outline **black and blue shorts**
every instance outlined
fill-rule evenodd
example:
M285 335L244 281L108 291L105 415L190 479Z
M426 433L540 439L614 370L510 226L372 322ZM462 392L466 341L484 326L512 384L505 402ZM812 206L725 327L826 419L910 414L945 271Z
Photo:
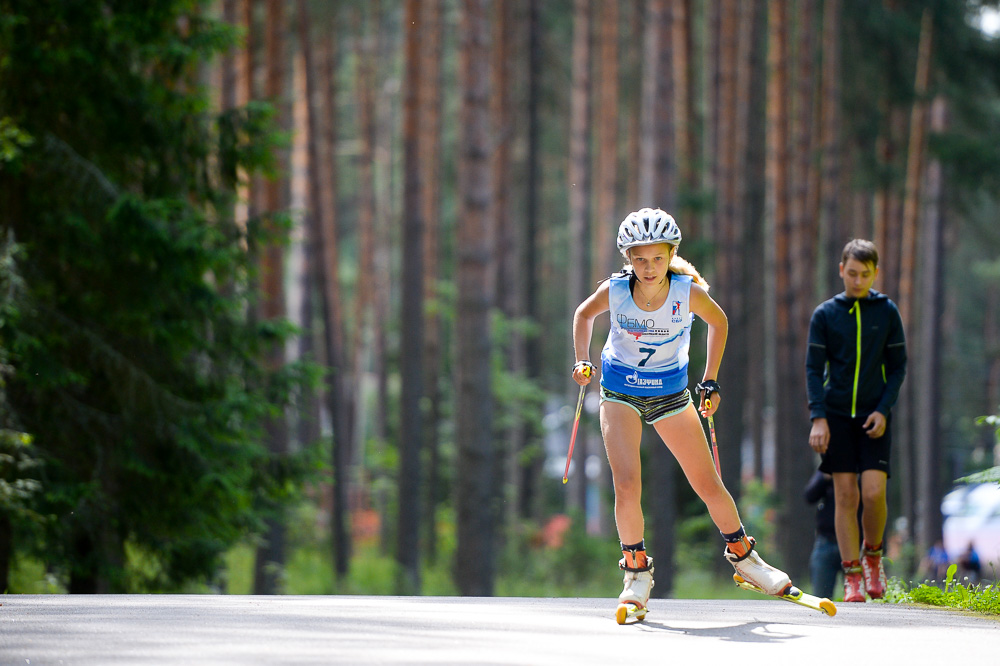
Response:
M601 385L601 400L624 404L634 409L647 424L652 424L664 418L675 415L686 409L688 405L692 403L690 392L687 388L680 392L665 396L638 397L614 392Z

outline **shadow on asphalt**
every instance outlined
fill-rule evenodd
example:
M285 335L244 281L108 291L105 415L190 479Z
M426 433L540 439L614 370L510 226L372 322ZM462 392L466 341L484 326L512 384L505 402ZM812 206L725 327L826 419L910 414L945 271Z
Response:
M672 634L695 637L721 640L729 642L763 644L773 643L778 644L783 643L791 639L799 639L803 636L770 629L775 623L757 621L738 624L730 626L697 628L672 626L668 623L651 620L647 617L645 621L633 625L637 628L649 631L660 631Z

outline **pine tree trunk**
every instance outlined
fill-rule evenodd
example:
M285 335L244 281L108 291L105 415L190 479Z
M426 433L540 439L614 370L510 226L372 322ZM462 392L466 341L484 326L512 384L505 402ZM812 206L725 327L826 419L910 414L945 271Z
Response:
M441 224L441 172L442 96L441 73L443 25L442 7L440 2L424 2L422 8L423 14L424 47L422 51L420 156L421 170L424 181L421 201L424 226L424 291L426 300L433 303L439 299L438 284L440 277L440 251L439 228ZM438 502L440 453L439 438L441 422L444 418L442 408L443 396L439 386L440 375L443 358L441 347L442 323L438 308L429 308L425 316L424 363L426 381L424 387L429 407L426 417L424 446L427 450L427 468L424 501L424 549L428 562L433 563L437 557L436 515Z
M358 211L358 274L364 276L376 274L376 261L379 251L375 238L375 185L374 178L375 146L374 73L372 64L376 54L370 29L365 29L363 10L357 8L353 18L354 32L358 36L354 41L355 72L354 76L358 132L359 138L357 207ZM352 375L356 378L358 391L353 420L356 425L352 445L352 457L359 469L360 494L368 501L373 501L369 496L372 492L364 459L366 441L369 435L367 429L369 396L378 389L377 370L381 365L376 356L379 341L384 335L380 321L382 293L387 287L379 281L371 283L371 289L355 289L353 316L354 320L353 335L355 342L352 363ZM379 410L371 435L379 447L383 446L384 432L378 425L383 422ZM385 516L383 502L375 498L377 515ZM374 17L371 22L377 22L377 7L370 10ZM376 400L376 404L386 404Z
M821 166L822 171L820 200L821 212L820 216L822 243L817 263L824 278L819 281L818 295L828 293L830 284L834 284L837 277L835 257L839 257L845 232L840 223L842 170L841 163L843 149L840 137L841 114L840 59L840 0L823 0L822 65L820 100L821 117L820 142L822 147Z
M715 268L712 294L727 314L731 331L740 330L741 302L740 294L744 284L741 278L741 257L745 251L740 233L743 221L739 213L744 209L737 190L743 164L737 137L745 121L743 110L736 102L739 91L739 48L743 17L738 0L724 0L720 7L720 20L718 76L716 94L720 107L716 110L718 133L714 143L717 149L715 178L717 201L714 230L715 248ZM739 496L741 471L742 389L746 356L743 336L730 336L718 379L725 389L725 402L716 417L718 435L724 439L719 452L723 482L734 498ZM724 560L715 564L724 565Z
M222 111L231 110L237 106L238 88L237 55L234 50L228 50L221 59L220 104ZM238 11L239 0L222 0L222 19L227 25L237 26L240 20Z
M724 305L733 329L746 332L750 326L748 313L753 311L751 305L761 292L758 285L744 277L748 262L744 258L754 255L746 250L752 246L753 233L758 217L753 216L748 186L750 167L755 162L750 159L751 109L753 77L752 67L757 9L757 1L739 3L735 76L737 114L734 131L735 168L732 189L735 206L733 218L737 248L730 260L730 276L735 284L728 288L733 299ZM730 455L726 463L733 469L731 473L724 472L724 480L731 493L737 497L741 494L742 472L742 443L750 437L751 422L747 402L751 384L742 379L735 382L726 382L730 403L727 410L732 413ZM740 335L728 352L724 365L730 369L730 374L740 378L751 377L750 359L756 355L755 348L749 346L750 335Z
M744 236L747 257L768 257L768 226L765 222L766 172L758 167L766 163L767 85L768 76L766 62L768 12L762 0L752 0L748 9L748 38L746 71L739 75L747 78L739 84L746 87L746 149L742 165L745 176L744 191L740 198L745 204L746 222ZM768 399L768 363L771 358L767 344L766 317L761 313L769 313L770 292L768 279L763 280L763 290L755 262L744 261L741 274L744 286L741 306L745 314L741 319L745 321L747 352L747 396L744 411L753 453L753 478L762 481L774 470L770 466L772 449L765 446L765 434L772 403ZM765 450L769 456L765 466Z
M350 429L351 407L346 388L349 384L346 347L343 333L342 304L337 277L339 268L339 241L337 232L335 196L337 177L333 159L334 143L329 131L336 125L331 102L333 94L330 70L323 67L324 76L317 77L308 11L305 0L298 0L299 39L305 64L309 156L310 228L312 242L316 245L318 258L317 283L322 294L325 353L328 366L330 382L326 392L333 433L332 463L333 469L333 505L331 513L334 571L339 576L346 575L350 550L350 539L347 529L349 507L347 495L349 452L352 439Z
M397 109L396 94L387 91L386 78L396 76L391 72L384 72L395 57L392 41L387 38L390 30L389 10L382 10L380 0L370 2L374 26L376 75L374 79L374 133L373 168L375 176L374 255L374 268L376 275L390 275L393 254L391 221L398 219L394 206L395 196L393 176L394 152L394 128ZM392 281L374 287L375 333L374 363L377 385L377 405L390 405L389 384L389 351L388 330L391 319ZM375 437L381 454L386 450L389 433L386 409L379 409L374 412ZM382 516L387 517L388 501L387 493L383 488L377 501ZM382 535L383 549L388 550L392 547L386 519Z
M322 344L322 327L315 324L318 311L319 267L320 256L309 229L312 217L316 212L309 199L310 180L313 176L312 169L317 168L308 158L309 144L316 139L307 132L297 132L294 139L292 161L292 177L297 180L306 179L305 201L292 201L292 208L306 210L303 221L305 227L302 242L295 244L296 256L292 260L292 271L299 276L300 300L298 304L298 319L294 322L301 328L301 333L297 338L297 354L299 359L312 359L319 363L326 363L325 350ZM307 445L318 444L322 436L322 406L324 397L319 390L304 386L296 399L293 421L297 443ZM300 109L305 106L305 114L309 113L310 98L302 90L310 85L308 78L314 76L314 72L307 71L296 77L295 106L294 117L301 117ZM303 71L310 68L304 64L307 59L305 51L310 46L301 48ZM295 165L307 163L306 173L300 174ZM295 262L301 262L296 270ZM297 189L293 183L293 192Z
M773 221L775 324L775 400L776 430L775 481L781 504L778 511L776 538L787 571L794 579L806 575L811 542L801 536L813 532L811 515L801 509L801 490L810 475L812 463L804 436L801 396L805 394L801 355L796 346L795 323L795 286L792 281L795 257L793 253L790 203L790 121L789 42L790 24L785 3L772 3L769 7L769 64L770 80L768 86L768 189L770 217Z
M596 137L597 155L595 161L594 210L591 240L593 262L590 285L596 284L620 267L620 257L613 242L613 238L620 216L616 214L616 199L618 168L619 64L618 60L619 8L617 2L601 3L596 37L600 79L597 84ZM598 502L588 521L588 531L598 535L608 533L608 518L605 502ZM596 479L587 480L593 491L599 494L612 485L609 466L601 464ZM608 320L602 319L594 325L593 339L600 344L608 334ZM602 443L596 438L587 438L593 442L593 455L604 456L598 453Z
M815 185L818 179L814 151L817 124L815 120L817 105L815 68L816 28L816 0L802 0L798 5L798 30L797 51L794 59L797 73L794 95L795 107L792 120L793 162L791 192L793 239L792 260L792 282L794 286L793 329L796 333L794 349L801 350L801 357L805 354L805 340L813 305L813 280L817 260L816 249L819 237L817 212L815 202ZM806 402L799 400L800 411L805 409ZM800 381L803 392L806 384ZM803 419L808 415L802 412Z
M656 159L659 142L658 128L656 124L656 112L658 101L659 87L658 83L661 75L660 59L656 57L662 20L664 0L646 0L643 26L642 45L642 66L640 90L639 147L636 177L639 207L656 207L658 203L656 197Z
M914 290L921 189L921 180L924 174L927 113L926 97L930 74L933 25L930 8L924 8L922 19L914 90L915 98L911 112L909 142L907 153L906 186L903 213L899 290L899 309L905 331L913 321L911 314L914 310Z
M675 49L680 47L673 42L674 7L676 0L657 0L662 3L659 22L657 26L657 43L652 56L658 59L657 102L654 108L654 115L658 141L655 158L654 200L657 206L667 211L676 211L678 198L677 194L678 170L677 156L676 107L675 101L677 86L675 79L674 55Z
M494 89L491 99L491 115L496 137L491 166L493 197L493 209L491 216L494 221L492 283L496 307L507 322L516 316L515 308L518 295L516 278L517 264L516 224L511 212L512 189L511 160L514 126L511 89L513 3L509 0L498 0L494 3L492 60L491 65ZM497 418L506 424L497 437L498 449L495 470L497 488L501 489L503 510L498 527L498 548L503 549L508 528L516 524L518 507L511 494L517 493L518 464L521 445L518 439L521 428L519 415L521 406L509 398L502 402L503 414ZM518 343L517 337L511 334L506 341L506 372L516 374L520 368L513 362L519 355L515 348Z
M722 0L717 0L712 2L702 3L705 25L705 43L703 48L705 61L705 133L702 152L703 163L701 188L705 192L712 192L718 196L719 186L717 179L719 167L718 160L720 153L718 142L721 135L719 114L720 110L720 84L722 17ZM714 241L716 234L713 224L707 224L703 231L704 241ZM710 222L711 212L703 216Z
M907 153L906 176L901 215L897 228L889 228L886 246L879 246L880 253L895 250L898 261L889 263L889 267L895 269L896 281L891 285L898 288L897 300L904 331L911 334L916 311L914 289L921 192L921 182L924 172L927 113L925 99L930 77L933 26L931 11L925 7L922 17L914 89L915 98L911 111ZM926 525L935 522L929 515L933 509L928 507L921 469L924 463L919 457L923 452L916 446L900 446L901 480L903 511L915 529L915 536L922 541ZM919 382L904 382L893 414L895 437L902 442L917 442L922 434L917 431L917 410L919 399L917 392L924 389ZM901 237L901 243L889 242Z
M461 46L459 75L462 97L460 131L459 208L457 236L457 261L458 307L456 321L456 437L458 456L456 472L457 556L455 578L461 594L469 596L490 596L493 592L495 572L495 503L497 494L493 486L492 405L490 370L491 346L489 313L493 296L488 292L490 256L489 240L491 227L489 216L491 177L489 171L490 124L489 120L490 68L488 21L490 3L486 0L463 0L461 7Z
M277 0L269 0L267 4L267 20L268 30L266 42L267 59L266 95L278 109L278 125L284 128L290 122L285 95L285 70L286 66L285 35L286 26L282 3ZM274 594L280 592L281 571L285 562L285 527L283 515L268 519L264 543L258 548L255 563L254 592L258 594ZM260 315L263 320L272 320L285 316L286 305L283 287L284 269L283 247L270 246L263 249L261 275L263 296ZM288 448L288 431L283 415L269 420L265 427L269 448L274 456L286 455ZM264 184L264 210L271 215L286 208L285 179L277 177ZM284 364L284 345L274 344L269 354L268 362L273 368ZM277 159L279 173L284 173L287 157L282 150Z
M674 126L676 153L677 187L681 194L694 194L697 188L696 182L695 139L695 108L692 69L693 50L690 0L672 0L671 51L674 86ZM695 216L687 214L690 206L685 206L683 210L678 210L676 214L686 221L685 228L685 236L688 241L696 239L699 231Z
M618 26L619 9L617 1L600 4L601 11L598 28L598 57L600 78L598 82L597 96L599 101L596 112L596 137L597 155L595 161L594 210L592 236L593 258L592 284L603 279L620 266L613 238L618 221L625 215L616 215L616 202L619 104Z
M418 142L419 120L421 13L418 0L406 0L404 21L405 63L403 125L403 166L404 192L402 228L402 246L401 324L406 333L400 341L400 360L401 388L399 498L396 559L400 566L401 579L397 587L400 594L416 594L420 591L419 562L419 527L421 520L421 457L423 429L421 406L423 395L423 249L424 245L421 197L421 173Z
M569 160L567 176L569 222L567 311L571 312L588 296L589 258L589 231L591 183L590 161L591 97L591 5L590 0L573 0L572 78L570 97ZM567 509L584 512L587 482L582 467L588 453L586 428L578 436L574 474L577 482L566 488ZM579 388L565 372L567 390L567 402L576 403ZM566 368L574 362L572 346L567 349Z
M673 211L676 203L676 164L674 152L676 138L673 114L676 85L673 52L675 46L671 37L673 33L674 0L654 0L653 15L653 34L656 38L655 47L648 48L650 60L655 60L658 79L653 87L657 99L653 104L653 130L655 134L656 150L650 167L654 172L649 179L653 188L651 201L668 211ZM676 496L676 464L663 454L665 448L661 442L656 445L660 450L650 458L651 468L648 473L659 493L663 493L667 500L651 502L648 508L652 530L649 550L669 572L673 569L676 513L671 498ZM660 574L659 585L653 589L653 596L663 598L672 594L673 576ZM651 436L655 440L660 438Z
M633 93L627 121L626 138L627 151L623 167L625 178L625 200L618 217L624 218L628 211L635 210L645 205L641 199L639 184L641 133L643 110L642 102ZM644 40L639 38L643 33L643 27L645 16L645 0L635 0L630 4L629 33L636 38L625 40L624 63L623 70L633 86L642 90L642 83L645 79L646 60L643 56L644 52Z
M492 152L493 206L494 233L493 237L494 259L492 283L496 304L505 315L510 315L512 275L514 268L511 261L513 255L513 224L509 214L509 202L512 194L510 173L512 133L511 92L509 68L512 55L510 51L510 13L512 5L511 0L494 0L494 6L491 67L493 79L493 93L491 97L491 112L495 135L495 146Z
M920 354L914 356L914 378L908 383L914 387L914 446L917 463L917 496L924 499L922 515L916 526L917 552L925 553L941 535L942 517L939 507L943 494L940 409L941 365L941 313L944 307L943 274L945 207L943 165L936 159L930 162L926 170L927 190L921 246L920 274L921 284L921 312L918 335ZM933 101L930 111L931 130L937 134L946 131L946 102L941 96Z
M540 196L544 174L540 166L540 74L542 66L542 29L540 17L540 0L529 0L527 22L527 49L528 59L526 112L527 116L526 179L524 234L524 254L523 277L521 296L525 317L532 321L541 321L541 310L538 296L539 268L537 249L540 244L539 222ZM535 454L529 458L526 454L534 445L540 443L543 436L536 420L526 423L526 430L521 451L522 462L518 511L524 519L538 517L540 510L539 494L544 456ZM526 338L524 349L525 366L528 378L536 382L540 380L542 366L540 337L536 334Z

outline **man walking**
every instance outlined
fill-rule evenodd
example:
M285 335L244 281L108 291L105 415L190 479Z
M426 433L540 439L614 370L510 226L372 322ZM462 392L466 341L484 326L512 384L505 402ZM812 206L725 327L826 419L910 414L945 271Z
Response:
M878 250L871 241L856 239L845 245L839 268L845 291L819 305L811 317L806 367L811 424L809 446L822 457L819 470L832 475L835 493L835 517L837 540L844 572L844 602L865 602L865 592L874 599L884 596L886 583L882 561L883 541L887 517L886 486L890 473L891 413L907 370L905 340L899 311L891 299L871 288L878 274ZM862 502L862 545L859 552L858 503Z

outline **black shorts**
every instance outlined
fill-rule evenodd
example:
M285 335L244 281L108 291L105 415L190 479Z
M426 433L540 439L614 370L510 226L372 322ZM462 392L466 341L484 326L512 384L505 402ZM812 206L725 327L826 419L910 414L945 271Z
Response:
M886 428L883 436L875 439L870 438L863 428L867 416L854 418L828 413L827 417L830 433L830 440L827 452L823 454L819 470L826 473L858 473L868 470L881 470L890 476L891 424L891 415L886 418Z

